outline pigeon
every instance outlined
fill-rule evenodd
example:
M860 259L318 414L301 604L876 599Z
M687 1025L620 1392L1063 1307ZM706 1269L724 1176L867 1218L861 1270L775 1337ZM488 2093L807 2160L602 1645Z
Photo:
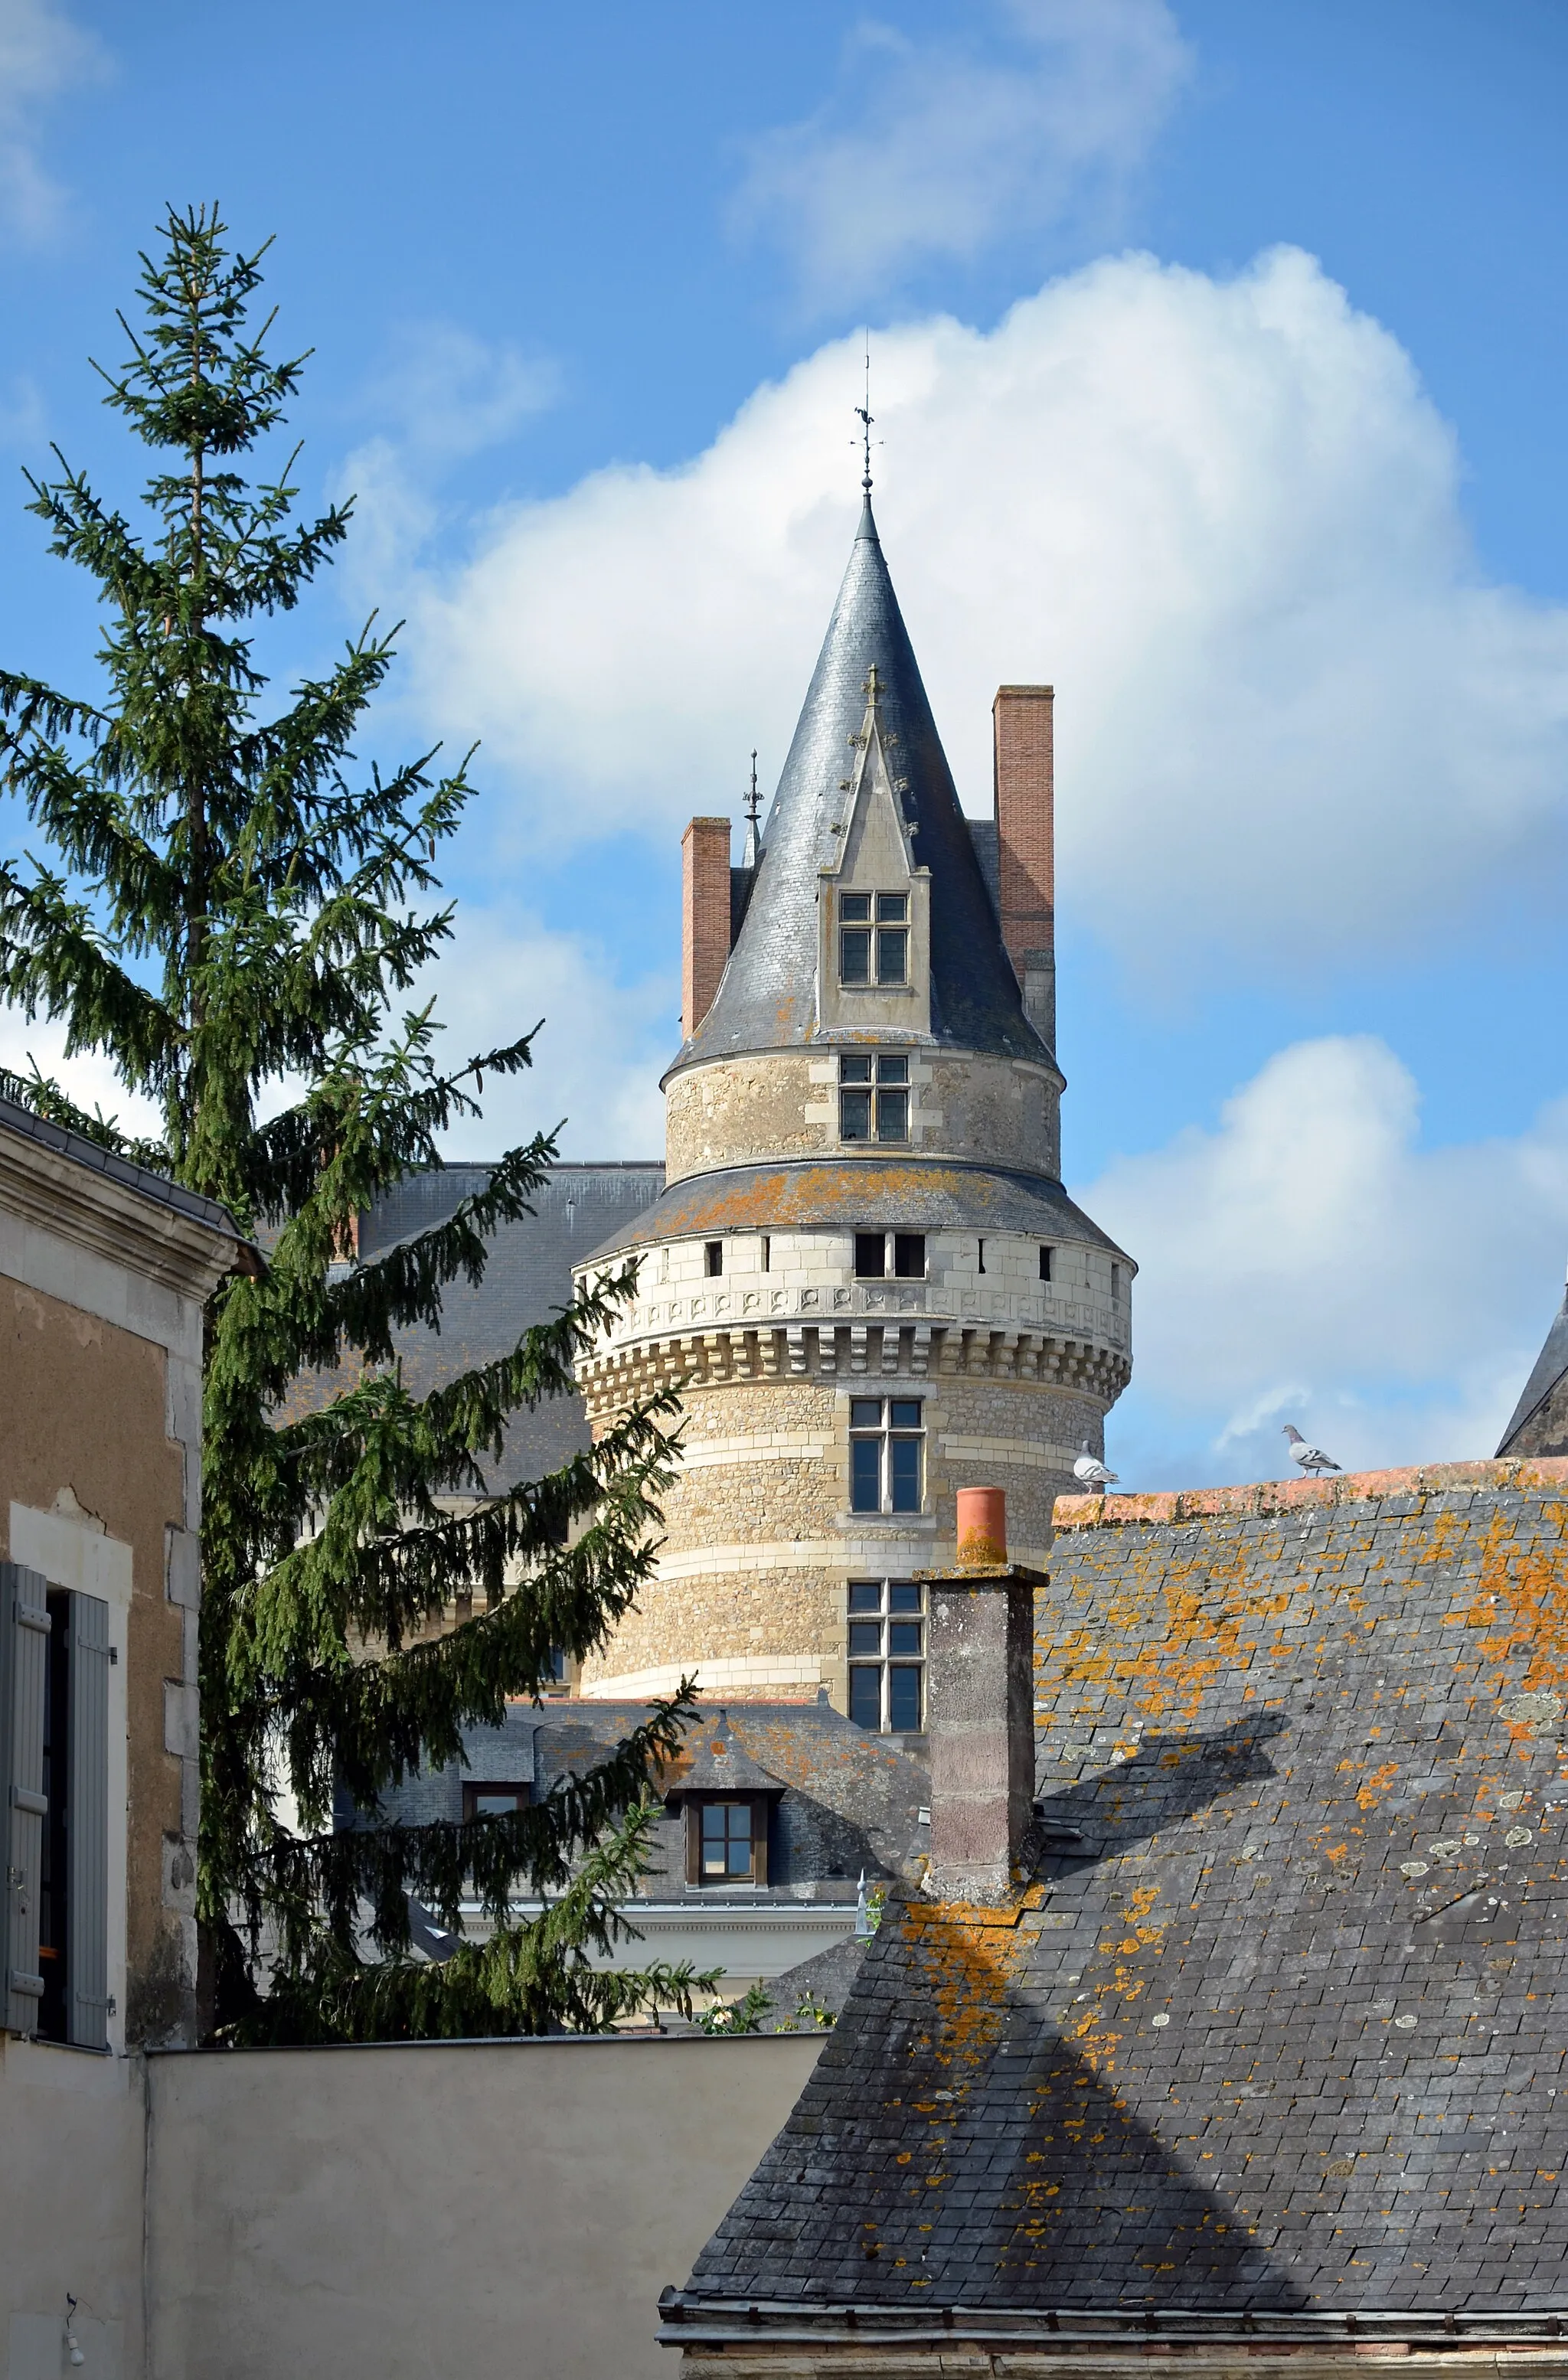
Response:
M1322 1450L1305 1440L1295 1426L1286 1424L1282 1432L1292 1443L1292 1457L1303 1472L1317 1475L1325 1471L1338 1471L1343 1467Z
M1118 1484L1118 1475L1112 1474L1091 1453L1088 1440L1082 1441L1082 1451L1073 1465L1075 1476L1091 1492L1103 1493L1109 1485Z

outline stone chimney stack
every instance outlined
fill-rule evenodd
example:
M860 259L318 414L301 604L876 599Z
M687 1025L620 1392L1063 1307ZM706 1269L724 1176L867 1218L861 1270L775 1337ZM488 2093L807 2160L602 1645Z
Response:
M1021 989L1027 1015L1052 1053L1055 1047L1054 865L1053 854L1053 687L1047 686L1004 686L998 689L993 705L994 810L997 833L1000 917L1003 937Z
M683 837L682 975L682 1035L688 1041L711 1009L731 947L731 915L730 821L727 818L696 817L689 823Z
M928 1599L927 1730L930 1766L930 1855L925 1890L935 1899L996 1904L1013 1896L1030 1829L1035 1784L1032 1692L1034 1595L1044 1574L1006 1560L1003 1493L986 1488L958 1490L958 1568L924 1574Z

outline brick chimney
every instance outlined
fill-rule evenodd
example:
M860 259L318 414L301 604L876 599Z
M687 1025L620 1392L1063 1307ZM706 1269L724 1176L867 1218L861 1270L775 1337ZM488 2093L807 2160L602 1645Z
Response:
M1045 1574L1007 1561L1003 1491L959 1490L957 1525L960 1562L955 1570L922 1573L928 1598L927 1732L930 1767L930 1853L925 1890L939 1900L997 1904L1013 1897L1029 1836L1035 1784L1032 1692L1034 1596Z
M688 1040L711 1008L731 946L730 820L726 818L697 817L690 821L683 837L682 977L682 1035Z
M1004 686L998 689L993 705L994 808L997 835L1000 911L1003 937L1023 993L1026 1014L1052 1052L1055 1045L1054 868L1053 857L1053 687L1047 686Z

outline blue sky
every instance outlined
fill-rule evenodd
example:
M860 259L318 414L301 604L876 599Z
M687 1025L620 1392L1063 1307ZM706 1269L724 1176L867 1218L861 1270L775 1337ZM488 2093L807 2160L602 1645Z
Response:
M658 1068L675 1044L678 826L690 811L736 807L752 743L775 774L854 527L857 326L871 325L883 539L966 802L984 808L988 696L1002 678L1051 676L1058 687L1067 1180L1139 1259L1136 1383L1111 1421L1112 1461L1143 1487L1274 1473L1288 1416L1356 1464L1489 1451L1556 1303L1568 1233L1568 972L1562 941L1568 790L1568 475L1563 474L1566 18L1550 0L970 0L961 6L335 6L142 10L0 0L0 468L40 463L52 438L122 495L135 474L84 361L119 352L113 318L162 201L215 195L245 239L277 234L269 273L286 341L317 348L297 416L308 496L359 492L353 555L270 650L282 673L318 661L371 603L407 618L405 662L374 747L481 733L483 791L450 870L465 922L438 989L465 1039L549 1018L529 1097L492 1115L479 1147L564 1112L571 1155L656 1153ZM18 507L0 527L0 647L9 662L78 683L91 674L92 613ZM7 1020L0 1047L51 1051L47 1034Z

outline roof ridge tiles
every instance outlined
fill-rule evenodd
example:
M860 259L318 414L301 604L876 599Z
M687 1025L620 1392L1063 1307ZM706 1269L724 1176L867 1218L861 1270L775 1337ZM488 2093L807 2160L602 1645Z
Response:
M1053 1511L1056 1531L1138 1524L1167 1524L1185 1520L1224 1517L1258 1518L1404 1497L1425 1498L1465 1491L1568 1488L1568 1456L1477 1459L1473 1461L1341 1474L1334 1477L1294 1478L1215 1488L1136 1494L1058 1496Z

